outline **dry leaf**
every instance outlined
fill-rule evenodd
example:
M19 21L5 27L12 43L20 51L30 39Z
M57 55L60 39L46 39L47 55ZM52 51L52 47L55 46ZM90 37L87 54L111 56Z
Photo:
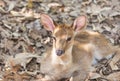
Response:
M14 10L12 9L16 6L17 2L18 1L9 1L11 2L7 3L9 6L7 11L10 12L8 11Z
M50 3L49 2L48 7L52 8L50 7L54 7L63 6L61 4L57 3Z
M37 57L41 57L40 56L29 53L20 53L18 54L14 55L16 56L7 56L6 59L7 57L6 61L6 65L7 67L11 66L11 61L13 64L13 66L18 65L20 65L24 67L25 68L27 63L34 57L39 58Z

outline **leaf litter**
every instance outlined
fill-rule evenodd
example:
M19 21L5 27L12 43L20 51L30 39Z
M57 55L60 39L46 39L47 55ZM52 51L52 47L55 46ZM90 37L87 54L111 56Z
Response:
M118 0L58 0L16 0L18 1L10 0L1 0L0 3L0 81L11 81L9 80L16 81L24 81L22 80L29 81L40 81L41 79L44 75L40 73L38 68L40 67L39 61L40 61L37 56L41 56L46 50L47 48L52 46L51 33L45 30L42 26L39 19L41 13L46 13L50 15L56 22L60 23L64 22L70 25L77 16L85 14L88 18L88 23L87 28L91 30L97 31L105 35L111 42L112 43L117 46L120 46L120 1ZM114 67L110 65L111 61L104 59L99 63L98 64L96 70L100 76L96 75L95 79L88 80L91 81L118 81L120 80L119 75L120 77L120 61L117 62L115 67ZM26 54L33 56L34 57L25 57ZM68 79L64 80L62 81L67 81ZM113 59L115 58L110 58ZM19 58L19 63L18 61Z

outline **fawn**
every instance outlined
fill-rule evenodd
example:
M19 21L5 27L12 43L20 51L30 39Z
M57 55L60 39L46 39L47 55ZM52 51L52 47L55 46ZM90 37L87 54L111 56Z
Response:
M46 74L45 79L44 77L43 81L56 81L62 78L66 78L73 77L73 81L84 81L92 70L93 70L92 64L96 64L96 60L94 59L101 59L108 56L112 56L110 55L115 52L116 48L113 48L113 47L105 37L97 32L89 31L85 29L87 20L86 16L81 16L75 19L75 20L72 25L73 26L69 26L65 24L55 24L52 19L52 18L45 14L41 14L41 22L46 30L50 31L52 32L53 44L53 48L48 51L44 55L43 59L41 63L41 72Z

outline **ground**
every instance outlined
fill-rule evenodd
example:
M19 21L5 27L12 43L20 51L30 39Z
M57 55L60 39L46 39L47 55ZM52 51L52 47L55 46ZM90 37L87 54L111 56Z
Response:
M26 60L22 60L23 66L22 68L18 63L18 65L15 64L13 59L17 54L22 53L24 58L24 53L33 53L38 55L42 55L46 50L47 48L52 46L51 33L51 32L45 30L41 24L40 21L40 15L41 13L45 13L52 17L56 23L66 23L70 25L71 25L74 19L81 15L86 15L88 19L87 22L87 29L100 32L101 33L105 35L110 41L113 45L120 46L120 0L0 0L0 81L22 81L23 78L27 81L40 81L40 77L42 77L43 76L38 73L35 72L40 70L39 69L39 65L40 66L39 62L40 61L35 58L28 59ZM102 74L103 76L108 75L111 73L112 69L108 68L109 72L105 70L103 71L102 69ZM29 71L27 72L21 73L22 71L27 69ZM97 78L99 79L93 81L107 81L105 80L100 80L100 78ZM11 67L7 67L7 62L9 62L10 66ZM17 73L19 69L20 73ZM9 68L13 68L11 69L9 71ZM24 69L23 67L27 66ZM119 74L119 71L116 72Z

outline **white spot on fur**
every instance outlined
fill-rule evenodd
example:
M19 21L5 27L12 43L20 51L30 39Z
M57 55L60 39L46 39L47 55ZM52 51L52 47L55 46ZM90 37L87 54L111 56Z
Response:
M83 48L88 52L89 51L94 47L92 43L87 44L83 45Z
M102 59L103 56L102 55L98 48L96 48L92 43L88 43L90 44L83 45L83 47L87 52L91 52L93 57L92 64L96 64L97 62L96 58L97 59L99 60Z
M103 54L102 56L101 51L99 51L99 49L95 47L92 49L94 49L93 52L93 59L92 64L96 64L97 62L96 58L97 59L99 60L103 58Z
M94 35L99 35L99 33L98 32L88 31L87 31L89 34Z

